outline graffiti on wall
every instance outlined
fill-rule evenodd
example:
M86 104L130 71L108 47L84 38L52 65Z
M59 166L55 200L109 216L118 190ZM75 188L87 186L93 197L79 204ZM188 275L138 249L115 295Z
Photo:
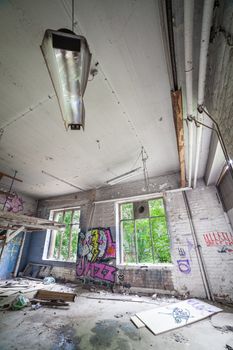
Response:
M205 239L206 246L210 247L213 246L229 246L233 245L233 237L232 233L224 232L211 232L203 235L204 241Z
M24 203L22 198L17 195L19 194L15 193L11 193L13 194L5 195L5 194L0 196L0 203L3 207L5 204L5 209L9 212L17 213L24 210L23 203Z
M181 258L177 260L177 265L179 269L179 271L185 274L189 274L191 272L191 268L189 259L187 258L185 249L183 248L178 248L178 252L180 257Z
M115 274L117 270L114 265L116 256L116 244L117 243L113 242L110 228L95 228L85 232L87 233L80 232L79 237L78 245L77 262L77 269L76 269L78 277L89 277L103 281L114 283L115 279Z
M232 253L233 252L233 248L230 248L226 246L224 246L217 250L218 252L219 253Z

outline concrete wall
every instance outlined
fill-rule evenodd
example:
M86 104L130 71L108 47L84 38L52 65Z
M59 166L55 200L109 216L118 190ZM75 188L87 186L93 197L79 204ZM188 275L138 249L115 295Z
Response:
M4 241L0 241L0 251L3 250L2 254L0 264L0 279L10 278L14 270L22 241L23 233L20 233L6 245L3 249L3 242ZM3 209L6 200L5 210L9 212L30 215L36 215L37 202L36 200L20 194L15 193L7 197L7 202L4 194L0 195L0 208ZM22 270L27 260L27 256L29 245L30 240L29 233L27 233L22 256L20 267Z
M198 262L190 220L182 192L170 191L179 187L179 178L177 174L151 179L150 192L160 193L164 196L171 246L172 264L162 264L155 266L119 266L117 259L113 266L117 267L116 281L122 285L141 288L161 289L198 297L205 297L205 292ZM233 264L233 239L215 186L206 187L203 181L198 181L198 187L194 190L185 191L190 206L193 222L203 259L206 272L212 292L217 297L233 300L232 286L233 282L232 270ZM111 227L112 238L116 243L118 252L118 240L115 216L116 205L115 201L96 204L91 224L89 218L91 205L91 201L116 200L126 197L145 195L144 183L140 181L99 189L95 193L91 192L77 194L40 201L39 206L39 213L48 213L50 209L72 205L81 205L81 212L82 228L89 227ZM29 260L41 263L45 238L45 233L33 233L31 238ZM75 265L58 262L51 262L55 268L55 275L62 278L75 278Z

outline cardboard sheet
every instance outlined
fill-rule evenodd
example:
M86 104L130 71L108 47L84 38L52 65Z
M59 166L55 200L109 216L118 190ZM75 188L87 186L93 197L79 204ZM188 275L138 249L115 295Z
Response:
M200 301L197 299L189 299L182 302L170 304L169 305L137 313L136 316L156 335L193 323L210 316L223 310L207 303Z

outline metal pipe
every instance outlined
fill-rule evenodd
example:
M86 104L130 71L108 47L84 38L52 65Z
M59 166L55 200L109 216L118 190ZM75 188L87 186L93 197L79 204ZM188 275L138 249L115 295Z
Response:
M193 28L194 6L194 0L185 0L184 3L184 43L185 65L186 92L186 109L188 124L188 182L188 186L191 187L192 177L193 150L193 135L194 131L192 119L193 109Z
M205 292L208 299L214 301L214 297L211 291L210 285L208 279L204 264L204 260L202 256L201 249L200 250L201 247L198 240L196 230L194 225L193 218L188 199L186 192L183 192L183 196L190 224L193 239L197 256L197 258L200 270L201 277L202 279Z
M210 33L214 4L214 0L205 0L203 9L202 26L201 38L200 47L199 70L198 87L198 106L203 105L204 101L205 90L206 78L206 73L208 53L209 41ZM193 188L195 188L197 183L198 170L199 166L201 146L203 128L201 124L197 129L196 140L196 151L195 164L194 173ZM197 118L202 122L202 115L198 112Z
M173 80L174 88L175 92L178 88L177 71L176 67L175 52L174 36L173 29L173 24L172 5L172 0L166 0L166 11L167 23L168 37L170 52L171 64Z

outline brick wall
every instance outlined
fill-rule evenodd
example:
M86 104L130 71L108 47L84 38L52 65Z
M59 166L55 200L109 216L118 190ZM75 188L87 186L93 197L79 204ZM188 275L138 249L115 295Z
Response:
M154 192L163 194L164 196L171 247L172 263L144 268L117 265L118 271L116 275L121 277L121 283L129 284L133 287L174 290L179 293L199 297L206 297L197 257L190 221L182 192L171 191L179 187L179 178L177 174L164 177L151 179L150 193ZM232 273L233 259L232 245L224 239L222 232L230 234L230 228L225 217L221 202L217 195L215 186L206 187L203 181L199 181L197 188L186 192L192 215L193 221L211 290L214 295L223 297L229 301L233 301L233 293L232 289L233 279ZM85 193L66 196L39 202L39 211L47 212L51 209L58 208L58 203L63 207L70 205L81 205L81 218L83 228L87 227L89 221L90 227L111 227L112 239L116 240L118 249L117 231L115 218L116 200L125 197L146 195L142 180L99 189L94 194L89 192L85 197ZM53 262L57 277L73 279L75 270L74 264L69 264L57 262ZM35 250L30 253L31 260L36 256L36 252L40 251L38 259L41 260L44 241L38 244L39 239L34 232L33 245ZM91 204L93 200L99 201L110 200L114 201L100 203L95 205L93 217L90 223ZM206 234L216 238L208 244L204 238ZM120 281L117 276L116 281Z

